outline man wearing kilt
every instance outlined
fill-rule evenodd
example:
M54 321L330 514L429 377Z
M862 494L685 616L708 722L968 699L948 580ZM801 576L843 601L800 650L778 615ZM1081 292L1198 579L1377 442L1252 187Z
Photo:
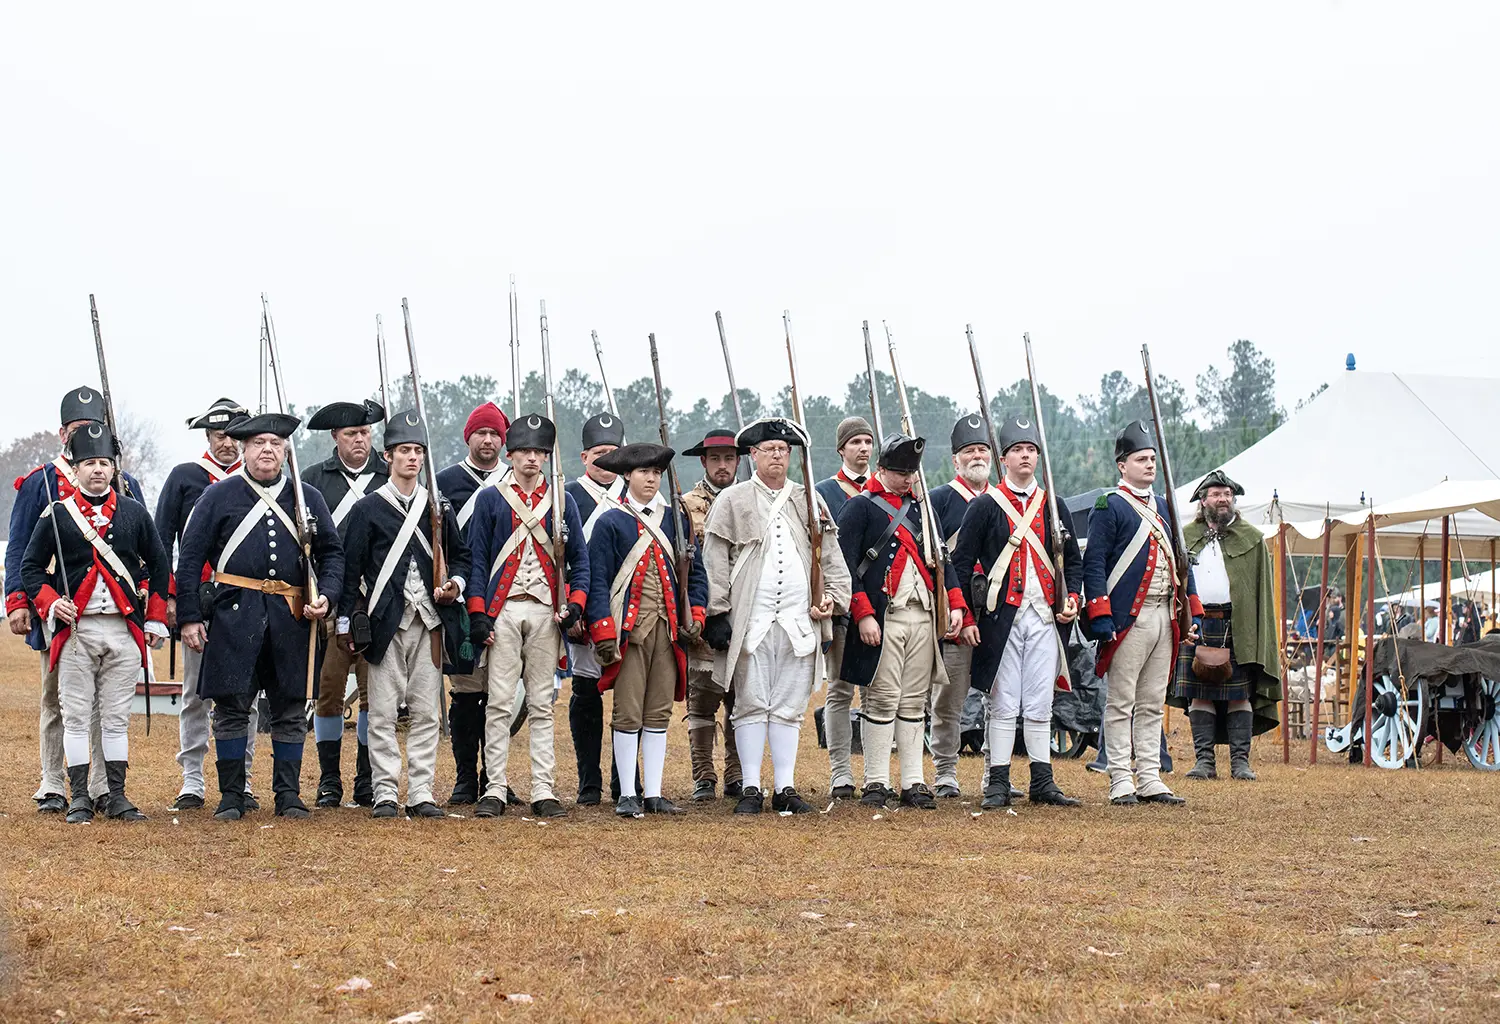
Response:
M1228 743L1233 779L1255 780L1250 764L1251 737L1278 725L1277 704L1281 697L1278 633L1275 623L1272 562L1262 532L1239 517L1234 500L1244 489L1219 469L1206 476L1192 495L1199 505L1196 517L1183 527L1204 616L1199 644L1182 646L1178 656L1173 691L1168 703L1188 710L1197 762L1186 777L1199 780L1216 778L1215 745Z

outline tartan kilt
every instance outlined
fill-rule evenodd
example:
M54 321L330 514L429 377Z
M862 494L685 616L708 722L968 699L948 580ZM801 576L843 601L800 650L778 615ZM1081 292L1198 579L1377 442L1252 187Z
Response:
M1231 678L1223 683L1209 683L1199 680L1192 670L1192 664L1197 645L1182 644L1179 649L1174 675L1174 695L1180 700L1238 701L1250 699L1254 680L1250 671L1236 662L1231 654ZM1230 647L1232 642L1229 606L1224 605L1222 618L1205 616L1201 621L1200 634L1202 644L1214 648Z

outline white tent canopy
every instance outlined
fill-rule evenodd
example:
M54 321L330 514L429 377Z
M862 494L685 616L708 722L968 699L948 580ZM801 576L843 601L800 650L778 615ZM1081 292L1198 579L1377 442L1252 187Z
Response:
M1456 570L1451 582L1450 595L1455 598L1470 597L1486 605L1490 603L1492 588L1496 586L1495 573L1487 569L1481 572L1474 573L1475 565L1470 564L1471 575L1466 579ZM1399 603L1404 606L1416 606L1424 599L1424 587L1418 586L1397 595L1377 599L1377 604ZM1430 582L1425 585L1425 603L1431 607L1437 607L1441 592L1441 583Z
M1414 557L1420 549L1426 558L1441 559L1441 518L1452 515L1454 519L1450 534L1450 557L1456 558L1465 542L1470 546L1462 552L1468 560L1488 559L1489 541L1500 537L1500 480L1445 481L1425 491L1378 506L1340 515L1327 522L1330 551L1345 552L1357 536L1365 532L1373 515L1379 553L1386 557ZM1325 522L1324 518L1287 524L1287 549L1294 554L1321 554ZM1272 533L1275 527L1262 527Z

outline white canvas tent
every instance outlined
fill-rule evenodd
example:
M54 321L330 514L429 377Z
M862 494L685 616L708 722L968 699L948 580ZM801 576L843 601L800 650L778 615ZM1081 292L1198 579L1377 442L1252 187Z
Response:
M1453 516L1450 534L1450 556L1456 559L1461 551L1468 560L1489 559L1489 541L1500 537L1500 479L1479 481L1444 481L1424 491L1368 509L1345 513L1328 522L1330 550L1343 553L1367 527L1370 517L1374 515L1378 550L1383 557L1412 558L1421 551L1425 558L1441 559L1441 518ZM1294 554L1321 554L1325 521L1320 518L1287 524L1287 550ZM1275 526L1261 527L1274 536Z
M1334 517L1357 511L1367 502L1381 503L1445 481L1493 481L1500 476L1500 431L1494 423L1493 406L1500 393L1500 379L1342 370L1324 391L1268 436L1227 462L1222 469L1246 489L1239 506L1247 521L1261 525L1277 521L1273 498L1284 522L1321 520L1327 508ZM1500 523L1486 515L1459 514L1453 527L1464 538L1500 537ZM1178 500L1186 511L1200 476L1178 489ZM1425 530L1420 520L1395 526L1395 533L1417 537ZM1436 537L1437 523L1426 532Z

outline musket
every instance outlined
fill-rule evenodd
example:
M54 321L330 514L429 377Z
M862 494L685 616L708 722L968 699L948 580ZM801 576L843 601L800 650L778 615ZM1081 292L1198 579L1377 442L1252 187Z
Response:
M513 417L520 417L520 390L521 384L519 354L519 307L515 284L515 277L512 273L510 277L509 304L510 343L512 382Z
M680 502L681 490L674 461L668 463L666 474L669 493L669 506L676 521L677 551L673 553L676 565L679 608L678 621L680 629L691 618L691 605L688 589L694 551L692 527ZM670 448L670 435L655 336L652 332L648 338L659 417L661 444Z
M744 419L725 330L721 311L716 311L715 315L719 337L724 358L731 396L736 418L737 430L744 430Z
M292 478L299 545L306 572L305 591L306 602L310 604L318 601L319 593L317 579L312 553L312 542L320 526L309 512L293 438L287 437L288 464ZM266 294L262 293L262 328L279 412L285 414L288 409L277 340ZM317 638L320 630L310 625L306 685L310 687L314 676Z
M1065 608L1070 591L1065 577L1063 529L1050 454L1047 443L1040 392L1029 334L1024 332L1023 337L1033 410L1033 416L1037 429L1047 503L1052 522L1052 539L1054 551L1054 578L1055 582L1054 609L1059 615ZM975 366L978 373L978 358L975 354ZM970 338L972 350L972 333Z
M608 383L602 352L602 347L599 341L597 331L591 331L591 335L600 373L606 407L610 414L618 419L619 415L615 397Z
M402 311L411 375L411 381L415 407L428 447L424 454L422 469L426 484L429 510L429 520L433 565L432 584L434 591L442 588L448 580L448 570L443 543L444 538L443 515L433 473L430 446L431 438L425 413L416 350L407 299L402 297ZM435 664L440 670L443 662L443 628L440 621L439 627L432 632L432 655Z
M566 556L566 529L564 479L561 467L560 442L554 430L554 445L551 453L549 486L553 518L552 532L553 560L556 582L554 589L554 612L560 615L565 612L567 600L567 586L564 571ZM555 425L556 419L550 352L549 332L545 301L541 301L540 330L546 417Z
M132 495L129 490L121 464L122 447L113 406L99 318L94 296L91 292L89 298L92 324L103 399L105 422L112 436L115 454L113 486L117 492L124 496L140 499L141 495Z
M810 604L814 607L821 607L825 597L822 567L822 525L815 494L810 447L811 434L804 415L799 389L797 363L790 323L789 311L784 311L783 318L791 382L792 415L807 435L808 443L801 446L807 522L811 552L809 575Z
M949 621L949 606L946 585L947 578L946 571L950 560L945 541L932 509L925 472L919 460L917 472L921 523L927 554L927 563L933 579L934 606L940 635L947 636ZM903 432L913 438L917 436L896 348L889 326L883 320L896 388L899 397Z
M259 397L257 415L263 415L267 412L268 402L268 373L269 353L268 332L264 315L261 322L259 345Z
M384 420L388 425L392 411L391 392L388 374L387 349L383 333L382 317L377 313L376 318L376 337L380 395L380 403L384 412Z
M1155 387L1148 346L1143 344L1142 355L1148 396L1158 448L1158 457L1168 510L1168 525L1173 546L1174 580L1177 619L1181 638L1186 638L1192 626L1192 618L1188 603L1187 587L1189 571L1187 548L1181 524L1170 461L1166 446L1159 402Z
M991 413L987 390L971 323L966 325L966 336L975 377L981 414L984 420L992 448L994 459L998 462L1000 455L998 436Z
M864 320L862 326L867 368L867 375L872 414L873 418L872 422L876 435L875 441L877 449L884 439L884 433L878 397L877 379L872 345L869 328L868 320Z

